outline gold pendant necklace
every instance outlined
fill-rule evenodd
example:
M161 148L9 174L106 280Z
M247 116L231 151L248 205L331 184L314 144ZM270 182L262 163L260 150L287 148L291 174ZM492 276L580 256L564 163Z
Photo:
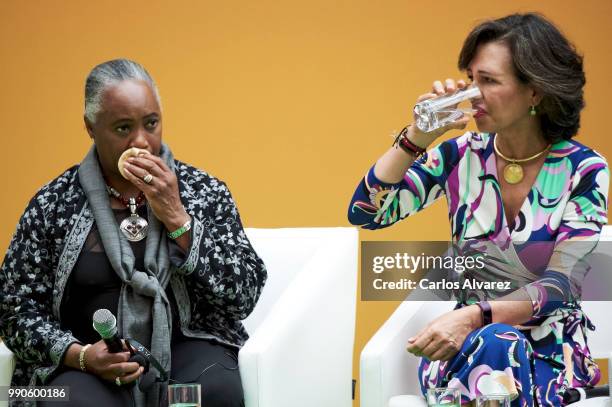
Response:
M545 149L538 153L529 157L522 159L516 159L507 157L502 154L499 150L497 146L497 136L495 136L493 142L494 149L497 155L499 156L509 163L504 166L503 172L503 176L506 182L510 184L516 184L522 181L524 174L522 166L518 163L521 163L529 161L539 157L544 153L550 148L551 144L548 144Z

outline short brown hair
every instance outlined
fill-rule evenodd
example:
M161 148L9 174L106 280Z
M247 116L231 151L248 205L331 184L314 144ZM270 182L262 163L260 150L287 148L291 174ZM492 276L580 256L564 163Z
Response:
M478 46L489 42L500 41L508 45L512 56L513 66L516 76L521 82L531 85L542 93L543 97L538 109L541 128L546 138L552 143L562 139L569 139L575 136L580 126L580 113L584 106L583 88L585 83L585 77L583 69L583 59L556 26L541 15L534 13L525 14L515 14L494 20L485 21L474 28L465 40L459 56L458 64L459 70L466 70L476 53Z

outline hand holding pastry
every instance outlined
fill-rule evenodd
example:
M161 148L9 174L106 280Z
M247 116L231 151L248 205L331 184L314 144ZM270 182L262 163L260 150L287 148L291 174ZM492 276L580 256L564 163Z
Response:
M149 204L155 215L166 227L170 231L176 230L185 224L190 218L184 208L180 199L177 179L175 174L162 159L144 150L134 152L129 149L119 159L119 167L125 177L143 192ZM120 159L127 155L123 161Z

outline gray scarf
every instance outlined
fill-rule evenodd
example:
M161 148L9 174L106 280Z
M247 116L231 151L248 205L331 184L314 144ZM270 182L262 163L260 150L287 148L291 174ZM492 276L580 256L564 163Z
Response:
M94 144L79 167L79 180L93 213L106 255L115 271L122 281L117 314L119 332L122 337L135 339L151 350L152 355L159 361L166 371L170 370L171 309L165 291L170 279L170 266L166 234L163 226L148 206L148 220L149 226L146 242L144 265L145 270L134 269L135 260L130 244L120 231L112 210ZM145 394L141 393L135 385L133 392L137 407L159 406L160 386L166 384L158 384ZM171 152L166 145L162 144L160 158L174 171L174 160Z

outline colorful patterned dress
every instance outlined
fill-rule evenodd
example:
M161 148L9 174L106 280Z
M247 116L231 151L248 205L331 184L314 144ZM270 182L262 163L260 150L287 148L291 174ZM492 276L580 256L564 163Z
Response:
M349 210L349 221L368 229L384 228L423 209L443 195L447 198L453 242L484 242L500 252L503 260L485 271L498 276L512 274L531 298L534 312L531 320L518 327L495 323L473 331L466 339L460 352L448 362L422 360L419 370L422 390L433 387L447 386L460 388L463 402L473 400L480 394L505 392L513 396L512 407L533 406L536 399L539 406L561 406L565 388L593 385L599 381L600 373L590 354L587 344L587 334L595 328L575 301L569 301L561 294L569 291L571 269L565 262L578 241L582 250L591 251L598 241L602 227L607 223L607 203L609 172L605 159L593 150L573 140L563 140L553 144L539 173L514 222L508 222L504 212L493 146L494 134L468 132L461 136L441 143L420 158L409 168L402 181L395 184L385 183L376 178L372 167L355 192ZM532 242L547 242L551 248L545 256L543 250L533 250ZM534 258L539 265L532 265Z

